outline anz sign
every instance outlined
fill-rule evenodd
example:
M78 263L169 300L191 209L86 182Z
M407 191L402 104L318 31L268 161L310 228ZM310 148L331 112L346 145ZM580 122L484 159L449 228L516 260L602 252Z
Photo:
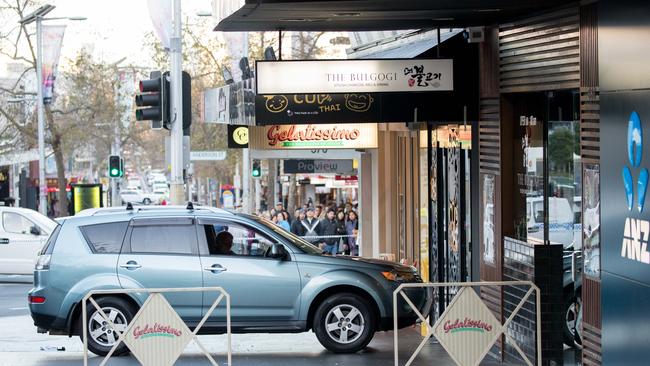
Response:
M643 212L649 176L648 169L641 167L643 148L643 132L641 120L637 112L633 111L630 115L628 124L627 145L627 155L629 165L624 166L622 170L622 176L628 210L631 214L634 210L635 202L638 213ZM648 251L648 242L650 238L650 222L632 217L627 217L624 226L624 233L621 248L621 257L647 264L650 264L650 251ZM634 175L637 175L636 184L635 183Z

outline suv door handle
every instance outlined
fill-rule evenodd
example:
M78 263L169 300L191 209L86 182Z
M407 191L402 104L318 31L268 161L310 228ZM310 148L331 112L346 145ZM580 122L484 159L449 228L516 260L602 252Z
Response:
M214 264L210 267L208 267L204 268L205 271L209 271L216 274L226 271L227 271L227 269L219 264Z
M135 261L129 261L125 264L119 266L122 268L124 268L128 270L133 270L143 267L140 265Z

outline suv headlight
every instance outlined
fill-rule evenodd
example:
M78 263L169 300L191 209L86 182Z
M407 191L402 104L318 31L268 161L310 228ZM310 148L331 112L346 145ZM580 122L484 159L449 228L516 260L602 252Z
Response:
M414 280L415 278L415 273L402 272L390 271L384 271L386 272L381 272L382 276L385 278L390 281L401 282L409 282Z

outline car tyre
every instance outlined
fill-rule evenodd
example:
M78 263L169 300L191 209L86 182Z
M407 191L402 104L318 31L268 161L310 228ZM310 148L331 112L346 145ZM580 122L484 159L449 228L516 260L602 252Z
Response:
M563 323L564 342L567 346L580 349L582 346L580 336L575 329L576 323L578 320L578 311L575 311L582 306L581 298L575 296L572 286L564 290L564 300L565 304L564 313L565 320Z
M335 353L355 353L365 348L373 338L376 327L376 318L369 301L355 294L343 293L330 296L319 305L314 315L313 326L314 331L320 343L328 350Z
M87 318L88 350L97 355L102 357L107 355L114 344L111 340L116 340L120 337L107 327L102 327L104 321L95 307L89 302L87 305ZM107 316L114 317L114 324L120 327L122 331L125 331L135 315L137 310L131 303L122 298L116 297L103 297L96 300L97 304L103 309ZM116 349L113 356L124 356L129 354L129 348L122 342ZM83 343L83 332L82 328L81 317L79 317L79 335ZM93 331L98 332L98 336L93 336Z
M152 200L151 202L151 199L147 198L145 198L144 197L143 204L147 205L151 204Z

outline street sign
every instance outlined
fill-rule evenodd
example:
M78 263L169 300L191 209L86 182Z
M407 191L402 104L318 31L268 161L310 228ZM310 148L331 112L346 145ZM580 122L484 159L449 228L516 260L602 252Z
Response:
M433 333L440 343L458 365L478 365L502 332L502 325L487 307L472 288L463 287L450 304L447 309L433 327Z
M161 293L153 293L143 307L138 313L124 338L124 342L135 357L143 365L173 365L185 348L193 338L193 334L167 301Z
M226 156L226 151L190 151L190 161L216 161L225 160Z

